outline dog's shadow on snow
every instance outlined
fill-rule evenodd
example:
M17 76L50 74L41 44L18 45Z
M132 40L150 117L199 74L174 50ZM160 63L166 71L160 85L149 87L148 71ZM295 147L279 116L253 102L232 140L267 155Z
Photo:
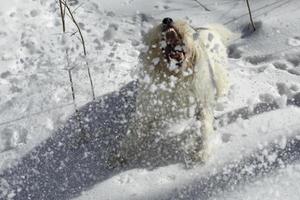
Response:
M73 116L65 123L63 127L59 128L54 135L38 146L32 151L20 160L17 165L4 171L0 175L0 184L4 182L5 188L0 187L0 199L5 198L8 194L13 192L15 194L14 199L69 199L80 194L85 189L114 175L117 171L109 167L107 162L112 152L116 151L119 146L119 142L126 132L127 126L127 122L134 110L137 82L131 82L119 91L106 95L95 101L91 102L79 109L79 112Z
M58 129L54 135L38 146L32 151L21 159L16 165L3 171L0 175L0 199L6 199L9 195L14 194L13 199L68 199L80 195L80 193L96 184L109 178L120 172L133 168L144 167L142 163L131 163L127 167L119 168L112 167L109 161L114 152L118 151L120 142L125 135L127 129L128 121L135 110L135 105L137 82L131 82L116 92L104 96L93 102L89 103L81 108L78 113L73 116L67 121L63 127ZM257 160L256 156L242 161L230 168L230 172L220 179L216 176L207 177L206 180L192 185L193 188L189 190L177 190L180 192L188 192L209 190L210 191L221 189L228 185L229 181L240 180L236 177L250 177L240 172L244 166ZM247 118L256 114L278 108L277 103L260 103L252 111L247 108L242 108L219 117L217 121L220 127L225 124L232 123L238 118ZM300 147L296 142L290 142L286 149L282 149L279 153L284 159L281 160L288 162L299 158ZM161 166L177 161L156 158L155 166ZM300 93L288 101L288 104L300 106ZM210 192L203 192L201 196L206 197L210 196ZM278 163L274 162L269 165L277 168ZM178 197L179 193L174 192L174 198ZM210 188L212 184L217 188ZM268 171L266 170L256 169L259 171ZM80 118L81 123L78 123L78 118ZM292 148L288 147L293 144Z

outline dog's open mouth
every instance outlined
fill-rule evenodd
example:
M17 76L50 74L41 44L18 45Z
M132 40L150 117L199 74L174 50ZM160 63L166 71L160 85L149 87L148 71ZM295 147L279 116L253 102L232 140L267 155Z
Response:
M184 43L183 42L181 36L178 32L173 26L169 26L164 30L162 32L162 41L164 45L162 45L162 50L168 63L170 64L174 64L178 67L181 67L183 62L185 59Z

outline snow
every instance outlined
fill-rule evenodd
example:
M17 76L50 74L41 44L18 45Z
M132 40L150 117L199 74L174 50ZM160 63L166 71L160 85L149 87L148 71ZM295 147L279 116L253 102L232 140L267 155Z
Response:
M124 170L110 177L78 190L76 199L233 199L298 199L300 188L300 173L299 158L287 150L295 144L294 152L299 153L300 123L300 108L286 104L293 96L300 92L300 16L299 11L300 3L296 0L256 0L250 2L257 31L252 33L249 24L248 11L244 0L203 0L199 1L211 11L206 11L194 0L183 1L157 0L150 1L138 0L94 0L82 1L70 0L76 10L74 16L80 23L87 46L87 59L91 71L97 97L117 90L135 78L135 70L138 64L138 54L144 47L141 41L142 34L165 17L186 20L195 27L200 27L210 23L220 23L241 34L243 38L236 38L229 48L229 67L231 86L228 97L221 99L217 106L216 116L247 106L252 109L260 102L271 103L276 102L278 109L253 116L248 119L239 119L232 123L218 128L216 132L222 141L214 155L208 163L188 169L182 164L172 164L150 170L144 168ZM19 199L18 193L23 189L11 190L9 180L5 180L1 172L14 167L23 158L35 148L41 146L58 132L61 127L67 126L69 117L74 114L74 108L67 69L71 66L75 90L77 107L83 106L92 100L90 85L80 43L76 36L71 36L76 29L69 20L67 24L67 34L63 36L58 7L55 1L37 0L18 1L14 0L7 1L1 0L0 5L0 66L0 199ZM243 163L246 159L253 160L263 159L262 167L254 163ZM226 183L216 177L232 179L236 178L238 182ZM69 66L67 66L65 49L69 49ZM185 126L185 122L178 124L177 130ZM240 169L244 169L245 174L235 174ZM93 122L91 118L86 118L86 124ZM55 199L64 199L57 195ZM288 152L282 156L281 151ZM89 151L84 156L89 157ZM214 183L212 187L207 186Z
M172 194L176 188L179 189L189 184L193 187L194 182L201 181L206 177L212 176L219 173L226 174L226 166L233 161L239 162L245 157L250 157L254 153L254 149L263 149L273 143L278 144L280 148L284 149L287 144L287 138L300 134L300 126L299 121L300 113L300 109L291 108L287 108L279 111L273 111L253 118L244 122L233 124L221 129L219 132L222 136L230 137L228 141L224 141L218 148L217 152L211 160L203 166L199 165L191 169L187 169L182 165L172 165L148 171L144 169L135 169L121 173L99 184L94 189L83 193L77 200L92 199L96 198L103 199L171 199ZM270 163L275 162L278 156L276 152L270 151L265 149L262 154L268 159ZM239 193L228 194L228 196L243 195ZM295 197L293 189L291 190L291 197ZM283 129L283 125L289 127L288 130ZM264 125L267 131L260 130ZM242 190L244 186L239 186L237 189ZM215 199L223 199L222 195L217 198ZM291 184L297 179L294 179L289 183ZM196 194L195 198L203 194ZM283 117L278 119L277 114ZM178 194L175 199L180 199ZM251 168L253 164L251 164L247 167ZM282 169L280 173L285 173ZM289 170L294 169L291 166ZM259 142L256 138L260 138ZM271 181L275 178L271 177ZM273 173L276 178L276 173ZM188 196L185 198L192 198Z
M285 199L290 200L299 198L299 194L300 189L299 182L299 171L300 167L299 163L295 163L297 164L290 165L283 169L277 171L269 176L255 181L246 186L242 186L237 189L238 192L234 192L222 194L223 195L211 198L213 199L236 200L240 199L247 200L257 200L261 199L268 200L276 200Z

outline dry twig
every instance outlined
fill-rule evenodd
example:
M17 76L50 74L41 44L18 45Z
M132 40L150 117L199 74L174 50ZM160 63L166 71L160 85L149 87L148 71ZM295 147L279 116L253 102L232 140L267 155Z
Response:
M198 4L206 11L212 11L209 9L198 0L193 0Z
M254 31L256 30L252 17L251 8L250 10L249 0L246 0L247 5L250 19L251 24L253 28L253 32Z
M76 120L78 124L80 135L80 140L79 142L83 141L81 140L85 141L88 134L84 132L84 131L81 119L80 113L77 107L76 100L75 92L74 87L72 76L72 69L74 69L70 66L68 50L66 50L67 67L72 95L73 104L75 109L75 114ZM80 35L83 47L85 59L86 57L86 50L83 36L81 32L80 28L73 15L65 0L59 0L60 10L63 27L63 33L65 34L66 29L65 28L65 22L66 8L68 12L67 14L72 17L71 18L73 22L76 26ZM87 66L88 67L88 71L91 83L92 83L90 73L89 67ZM92 89L93 95L93 99L95 99L93 87Z
M73 13L65 0L59 0L60 2L68 12L68 15L71 19L74 25L75 25L80 36L80 40L82 44L83 49L83 53L85 60L85 64L87 68L88 76L90 81L90 85L92 94L93 100L95 100L95 96L94 87L90 70L88 62L86 56L87 58L87 54L85 42L82 32L79 25L76 20L73 14Z
M62 1L60 0L59 3L61 16L62 24L63 32L65 33L66 32L65 23L65 13L63 8Z

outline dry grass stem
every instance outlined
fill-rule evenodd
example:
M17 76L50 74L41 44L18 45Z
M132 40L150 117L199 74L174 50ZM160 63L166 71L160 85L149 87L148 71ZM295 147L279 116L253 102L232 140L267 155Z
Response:
M247 5L250 19L251 24L253 28L253 32L254 31L256 30L253 20L251 11L250 7L249 0L246 0Z

